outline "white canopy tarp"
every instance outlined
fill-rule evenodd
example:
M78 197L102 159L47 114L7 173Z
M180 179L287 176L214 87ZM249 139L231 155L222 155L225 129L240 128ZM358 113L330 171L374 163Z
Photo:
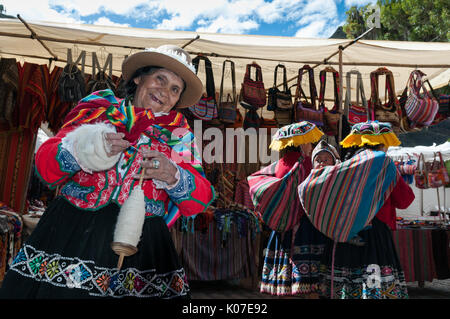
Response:
M66 64L68 48L72 49L74 60L82 50L86 50L86 73L92 73L92 52L96 52L102 67L109 53L113 54L113 69L115 75L120 75L123 58L146 47L157 47L164 44L174 44L180 46L188 44L185 48L194 58L199 52L207 55L212 61L216 90L219 91L222 73L222 64L226 57L234 61L236 69L236 86L239 93L247 64L255 60L262 68L266 90L273 85L275 67L279 62L286 66L288 80L298 75L298 69L307 63L312 66L323 61L343 46L352 41L347 39L310 39L290 37L221 34L179 31L168 31L123 27L32 21L25 21L58 59L55 64L62 67ZM448 83L450 76L450 43L360 40L343 51L343 73L356 69L362 73L366 97L370 97L370 88L369 73L384 65L394 73L395 87L398 94L404 89L411 71L417 68L425 73L433 86L437 88ZM0 19L0 57L14 57L20 61L42 64L48 63L52 56L37 40L32 38L30 30L18 19ZM335 69L339 71L338 54L328 60ZM331 74L327 80L327 98L332 98ZM230 91L231 78L228 71L225 75L225 90ZM322 65L315 69L316 88L319 89L319 71L325 67ZM380 92L384 93L384 83L380 83ZM201 68L199 74L200 78L205 79ZM308 85L304 76L302 85ZM281 80L281 73L278 77L278 84ZM353 89L356 82L354 78L352 84ZM344 94L346 89L346 83L344 79ZM270 116L274 113L265 111ZM297 83L293 80L289 85Z

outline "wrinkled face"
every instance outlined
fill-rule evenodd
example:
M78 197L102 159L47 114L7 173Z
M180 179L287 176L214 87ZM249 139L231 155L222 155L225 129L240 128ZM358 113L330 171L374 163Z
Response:
M326 166L330 166L334 165L334 159L332 155L329 152L325 151L321 151L314 157L314 161L313 163L314 169L316 169L321 168Z
M135 107L150 109L155 113L158 112L169 112L176 104L180 98L184 88L184 82L178 75L173 72L163 68L156 70L150 74L140 76L134 79L137 86L133 102Z

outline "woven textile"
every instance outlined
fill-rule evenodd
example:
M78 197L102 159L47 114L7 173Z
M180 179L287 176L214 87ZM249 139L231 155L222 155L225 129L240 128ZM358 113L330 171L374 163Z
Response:
M279 166L280 161L276 162L265 168L249 176L248 179L250 187L250 192L255 207L255 211L260 214L264 222L273 230L282 232L292 228L298 223L303 212L296 190L298 186L305 178L309 172L303 163L304 159L301 155L298 160L287 173L282 177L276 177L276 172Z
M298 188L300 200L313 225L328 237L340 242L344 242L352 238L360 231L369 225L375 215L382 206L385 200L390 194L400 176L392 160L383 152L367 150L359 153L350 159L340 164L312 170L310 174Z
M436 278L435 262L434 261L432 243L432 230L410 229L400 229L393 232L393 240L403 269L406 282L413 282L417 281L421 282L426 281L431 281Z

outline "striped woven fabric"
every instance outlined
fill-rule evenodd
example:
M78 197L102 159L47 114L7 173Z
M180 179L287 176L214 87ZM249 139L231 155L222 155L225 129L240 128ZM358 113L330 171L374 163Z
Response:
M270 229L280 232L283 232L292 228L298 224L303 213L297 193L297 186L306 178L307 174L305 167L302 164L304 158L300 157L287 174L281 178L275 177L278 161L257 172L249 176L248 180L250 188L250 193L255 207L255 211L260 214L261 218Z
M392 232L393 236L393 241L395 245L401 265L405 275L406 282L422 282L427 281L431 282L437 278L433 253L432 236L432 230L428 229L401 229Z
M383 204L385 200L390 194L400 176L392 160L383 152L366 150L359 153L350 159L337 165L318 169L313 169L310 174L298 188L299 197L307 215L315 227L328 237L339 242L345 242L353 237L360 231L369 225L371 221Z

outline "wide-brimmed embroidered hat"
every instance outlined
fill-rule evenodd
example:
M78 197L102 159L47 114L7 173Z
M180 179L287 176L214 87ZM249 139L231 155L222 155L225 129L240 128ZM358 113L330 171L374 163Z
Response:
M176 107L183 108L191 106L198 103L202 95L203 87L202 83L197 75L190 56L186 51L179 47L174 45L164 45L157 48L148 48L143 51L134 54L126 58L122 64L122 76L125 82L129 81L137 69L147 66L156 66L165 68L175 73L183 79L186 87L179 100Z
M323 140L321 140L312 151L312 156L311 158L313 162L315 157L315 156L321 152L327 152L332 155L332 156L334 159L334 163L336 164L340 162L340 158L339 154L334 146L330 145L330 144Z
M376 145L383 144L387 148L391 146L397 146L401 144L400 140L399 140L394 132L390 123L386 122L370 121L355 124L352 128L350 134L340 143L344 148L355 147L361 147L365 145Z
M301 121L284 126L278 129L272 138L272 141L269 147L273 150L279 151L289 146L294 146L294 147L309 143L314 143L318 141L322 137L324 133L314 124L310 122L306 121Z

